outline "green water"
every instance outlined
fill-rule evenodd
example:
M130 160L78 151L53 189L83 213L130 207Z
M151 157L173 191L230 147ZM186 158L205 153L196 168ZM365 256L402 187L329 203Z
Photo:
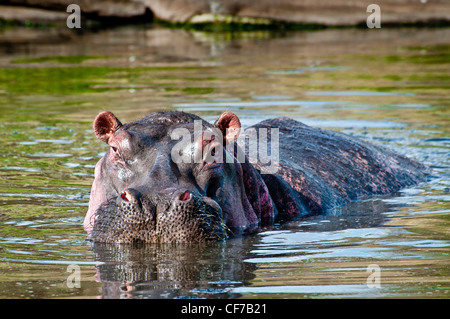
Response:
M448 298L450 289L449 234L450 198L450 130L449 67L450 29L348 29L276 34L266 31L231 33L210 33L138 26L124 27L73 35L70 30L11 28L0 31L0 198L0 298L59 298L63 297L106 298L335 298L343 297L380 298L393 297ZM213 122L224 109L236 112L245 127L268 117L289 116L311 125L338 130L394 149L433 167L433 173L428 182L387 197L363 199L331 214L277 226L254 236L206 245L145 246L135 247L90 244L81 225L87 208L95 163L101 158L107 147L94 138L91 124L96 115L103 110L111 110L124 122L135 120L153 111L162 109L191 111ZM367 267L374 264L381 268L380 288L369 288ZM71 273L69 265L80 266L80 288L72 288L66 283ZM25 39L16 40L18 34L24 34Z

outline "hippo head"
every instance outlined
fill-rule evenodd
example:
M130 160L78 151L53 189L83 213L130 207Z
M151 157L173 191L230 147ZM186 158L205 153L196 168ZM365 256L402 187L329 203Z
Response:
M213 240L221 240L234 233L241 233L255 228L259 222L259 213L255 212L256 206L260 209L259 197L254 195L261 191L261 186L249 181L255 179L255 174L246 163L239 163L226 145L230 145L236 138L240 130L240 122L237 116L230 112L223 113L213 125L192 114L175 111L171 112L155 112L138 121L123 124L110 112L104 112L98 115L94 122L94 131L97 138L109 145L109 149L95 167L95 177L92 187L88 211L84 221L84 227L94 241L111 242L187 242ZM253 195L247 197L249 190ZM224 161L225 157L232 160Z

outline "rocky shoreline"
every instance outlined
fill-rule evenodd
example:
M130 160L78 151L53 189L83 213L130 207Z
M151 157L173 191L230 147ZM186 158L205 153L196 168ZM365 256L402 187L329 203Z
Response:
M265 26L277 24L336 26L350 26L365 25L368 17L371 13L366 11L368 3L354 0L317 1L311 0L158 0L98 0L94 1L84 0L5 0L0 3L0 20L11 21L41 23L64 23L70 13L65 12L69 4L78 4L81 9L82 16L95 21L119 21L127 23L161 21L168 24L179 25L224 24L244 24ZM447 0L376 0L381 9L381 20L384 25L399 24L443 24L448 25L450 21L450 7Z

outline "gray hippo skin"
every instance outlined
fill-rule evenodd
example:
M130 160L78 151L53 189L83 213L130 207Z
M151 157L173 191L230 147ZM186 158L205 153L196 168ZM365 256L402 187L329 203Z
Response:
M137 121L123 124L110 112L104 112L98 115L94 122L94 130L97 137L111 147L97 164L88 210L84 222L84 227L92 239L99 242L195 242L211 240L220 240L268 227L277 221L284 221L309 215L323 213L361 197L389 194L424 181L429 172L427 167L387 149L367 143L342 133L310 127L292 119L282 118L265 120L247 129L267 129L269 145L272 130L279 129L279 160L276 164L276 172L269 174L264 173L264 164L255 160L250 162L248 156L241 160L236 159L239 148L233 144L240 133L241 126L238 117L230 112L224 112L213 125L193 114L175 111L153 113ZM174 161L174 148L180 153L207 154L198 161ZM178 140L173 138L174 129L183 129L191 139L180 149ZM204 133L211 129L221 133L205 137ZM198 134L199 123L202 134Z

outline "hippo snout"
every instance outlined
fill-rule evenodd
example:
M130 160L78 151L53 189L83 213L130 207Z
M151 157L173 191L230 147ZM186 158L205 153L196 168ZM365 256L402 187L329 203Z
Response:
M127 218L128 222L133 222L140 221L144 218L149 219L155 215L158 205L162 205L167 204L180 202L184 205L189 205L188 203L192 200L193 196L189 190L168 191L163 193L150 193L144 196L139 190L132 188L124 189L117 198L116 203L123 215L123 218ZM167 210L167 206L159 209L162 210Z
M187 242L213 240L221 240L227 237L226 227L223 221L221 208L215 201L207 197L199 196L188 190L184 189L170 190L160 193L145 192L134 188L127 188L122 191L117 198L108 201L102 204L96 212L94 217L95 221L91 236L93 240L103 242L122 242L122 243L139 241L148 242Z

